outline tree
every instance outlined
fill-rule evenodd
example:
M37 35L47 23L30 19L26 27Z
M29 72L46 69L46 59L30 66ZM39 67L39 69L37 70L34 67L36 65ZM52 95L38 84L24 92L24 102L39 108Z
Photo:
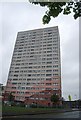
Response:
M56 105L59 101L59 96L55 94L54 93L51 97L51 103L52 101L54 105L55 104Z
M47 6L47 10L48 9L45 13L45 14L42 19L43 20L43 24L48 24L50 22L51 18L51 17L55 17L54 18L58 16L59 14L63 12L64 15L68 15L68 14L72 13L73 10L74 16L73 14L74 18L75 19L76 19L81 16L81 1L77 2L78 1L64 2L38 2L40 0L34 0L37 1L37 2L32 2L32 0L29 0L29 2L34 4L37 5L38 4L43 7Z
M10 102L14 101L14 97L12 93L10 93L8 97L8 101Z

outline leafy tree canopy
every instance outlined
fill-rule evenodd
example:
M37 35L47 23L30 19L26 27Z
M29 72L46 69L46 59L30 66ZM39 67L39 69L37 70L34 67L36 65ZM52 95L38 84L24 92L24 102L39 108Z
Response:
M71 13L72 13L73 10L74 16L73 14L74 18L75 19L76 19L81 16L81 1L77 2L79 1L64 2L39 2L37 1L39 0L34 0L38 2L33 2L32 0L31 0L28 1L36 5L38 4L43 7L47 6L47 10L48 9L45 13L45 14L42 19L43 20L43 24L48 24L50 22L51 18L51 17L55 17L54 18L58 16L61 12L65 15L67 15Z
M14 97L12 93L10 93L8 97L8 100L11 101L9 102L14 101Z
M55 94L54 93L51 97L51 101L54 103L57 103L59 100L59 96Z

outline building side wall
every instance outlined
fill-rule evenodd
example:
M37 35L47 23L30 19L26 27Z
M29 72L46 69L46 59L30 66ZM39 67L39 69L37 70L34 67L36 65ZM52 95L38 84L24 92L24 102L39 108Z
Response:
M53 89L54 90L59 90L61 91L61 70L60 51L60 43L58 27L56 26L57 27L52 27L40 29L33 30L27 31L23 31L18 33L16 42L14 50L11 64L9 74L7 83L6 92L12 92L14 95L16 100L25 100L25 97L30 96L35 93L37 93L41 91L46 89L47 90ZM59 95L61 96L61 92L60 93Z

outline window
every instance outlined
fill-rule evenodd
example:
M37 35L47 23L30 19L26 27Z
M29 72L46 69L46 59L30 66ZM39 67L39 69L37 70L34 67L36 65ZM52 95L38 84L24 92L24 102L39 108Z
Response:
M22 89L25 89L25 87L22 87Z
M34 51L34 49L31 49L31 51Z
M28 74L28 76L31 76L31 74Z
M53 80L50 78L46 78L46 80Z
M58 74L53 74L53 76L58 76Z
M35 56L31 56L29 57L33 57Z
M37 74L37 76L40 76L40 74Z
M58 83L53 83L53 85L58 86Z
M55 72L56 72L59 70L57 69L52 70Z
M52 68L52 66L47 66L47 68Z
M52 72L52 70L46 70L46 72Z
M32 76L36 76L36 74L32 74Z
M52 56L52 54L48 54L47 56Z
M46 85L51 85L51 83L46 83Z
M58 67L58 65L54 65L53 67Z
M30 90L30 87L26 87L26 89Z
M53 74L46 74L46 76L51 76Z
M12 87L12 89L16 89L16 87Z
M32 80L35 81L33 80L37 80L33 78Z
M19 67L15 67L15 69L19 69Z
M11 84L16 85L18 83L13 83Z
M45 76L45 74L41 74L41 76Z
M47 46L52 46L52 44L48 44Z
M17 55L22 55L22 53L21 53Z
M27 79L29 81L32 79Z
M53 62L47 62L47 64L51 64Z
M46 60L46 58L42 58L42 60Z
M57 58L59 57L56 57L52 59L56 60L59 59Z
M53 51L47 51L47 53L51 53Z
M46 88L46 90L51 90L51 88Z
M43 45L44 48L46 45Z
M18 73L20 71L15 71L13 72Z
M52 60L52 58L47 58L47 60Z
M42 64L45 64L47 62L42 62Z
M53 78L53 80L58 80L58 78Z
M42 66L42 68L45 68L45 66Z
M43 51L43 53L46 53L46 51Z
M32 70L28 70L28 72L32 72Z
M28 68L33 68L31 66Z
M16 77L18 77L18 75L13 75Z
M29 65L32 65L34 63L29 63Z

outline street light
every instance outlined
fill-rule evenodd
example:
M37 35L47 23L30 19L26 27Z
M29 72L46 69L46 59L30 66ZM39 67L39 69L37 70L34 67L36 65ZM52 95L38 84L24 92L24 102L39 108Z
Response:
M75 100L77 100L77 95L75 93L74 97L75 95Z

